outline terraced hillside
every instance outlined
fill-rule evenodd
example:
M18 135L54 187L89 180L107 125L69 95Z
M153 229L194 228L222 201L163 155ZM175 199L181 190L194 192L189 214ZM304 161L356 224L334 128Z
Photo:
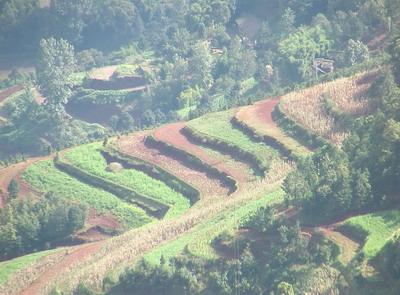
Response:
M88 205L97 217L115 218L125 232L117 236L78 246L44 254L27 260L26 266L18 267L19 271L11 271L0 283L0 291L7 294L48 294L55 285L68 291L82 281L93 287L101 287L102 279L108 275L117 276L122 270L144 256L156 263L162 255L167 258L175 256L185 249L198 256L214 260L219 254L210 245L211 241L223 231L235 231L239 220L266 204L282 204L284 194L280 188L282 180L293 167L286 160L295 160L310 153L310 148L304 146L280 128L273 113L281 100L275 98L262 101L253 105L218 113L209 114L189 122L165 125L155 130L139 132L111 139L108 144L93 143L60 152L58 157L45 159L31 165L21 166L22 171L27 167L21 179L40 192L52 191L63 198ZM336 228L327 227L304 229L305 234L312 234L317 229L342 248L340 260L344 264L350 263L361 248L365 250L367 246L358 246L357 242L338 232ZM17 288L13 288L13 282L21 280ZM3 188L10 182L9 178L4 181ZM342 87L339 82L331 87Z

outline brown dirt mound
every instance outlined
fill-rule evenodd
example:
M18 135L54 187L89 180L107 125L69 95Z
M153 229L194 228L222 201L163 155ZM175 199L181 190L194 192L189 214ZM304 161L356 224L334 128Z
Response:
M121 137L117 143L117 147L123 152L142 159L146 161L162 168L198 189L203 197L207 196L222 195L228 195L228 189L222 186L218 180L208 177L206 173L198 171L186 166L182 163L165 155L158 150L149 148L145 145L144 140L149 132L135 133L137 134Z
M221 171L226 173L241 183L251 181L252 176L246 173L248 167L244 164L240 162L235 161L235 166L229 164L234 160L231 157L221 154L215 157L207 153L205 150L189 141L181 132L185 125L184 123L176 123L167 125L155 131L154 135L156 139L167 143L174 146L179 149L183 150L197 157L207 164L216 168Z

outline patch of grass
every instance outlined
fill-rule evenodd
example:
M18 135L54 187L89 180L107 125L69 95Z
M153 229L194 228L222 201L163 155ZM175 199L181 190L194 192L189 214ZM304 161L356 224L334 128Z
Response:
M388 240L395 231L400 228L400 210L393 210L391 211L386 211L369 214L364 215L351 218L346 221L344 225L351 227L360 227L368 234L364 245L362 249L365 255L369 258L375 257L378 252L383 248Z
M130 188L138 193L143 194L152 198L165 204L171 205L171 208L166 215L167 218L177 217L190 208L190 201L181 194L169 187L163 182L150 177L146 174L137 170L131 169L126 169L116 173L106 171L107 163L101 153L101 144L97 143L84 145L68 151L64 154L66 159L72 164L92 174Z
M243 150L251 153L257 156L258 160L262 163L263 166L268 167L273 158L274 158L278 155L276 151L263 143L252 141L249 137L239 130L233 127L230 122L236 111L234 110L229 110L227 111L207 114L201 117L191 121L187 125L191 128L209 136L236 146Z
M31 265L41 258L42 258L55 252L59 250L56 249L54 250L44 251L16 258L9 261L1 262L0 265L0 286L4 285L12 275L18 271L27 267Z
M138 65L128 64L119 64L114 74L115 76L120 77L128 77L133 76L137 74Z
M131 204L126 203L114 195L85 184L67 174L62 172L55 168L52 160L46 160L29 166L23 175L24 180L40 191L45 192L51 191L60 197L70 200L85 204L103 214L111 214L118 218L123 224L131 228L139 227L153 220L141 209Z
M283 201L283 190L279 190L275 192L267 194L263 197L254 201L248 203L243 206L239 206L233 210L225 210L213 218L202 223L193 228L189 233L184 235L173 241L155 249L144 256L145 259L152 263L158 264L162 255L167 260L181 253L186 248L194 255L208 259L216 259L218 256L211 244L215 237L224 231L234 231L241 221L261 207Z

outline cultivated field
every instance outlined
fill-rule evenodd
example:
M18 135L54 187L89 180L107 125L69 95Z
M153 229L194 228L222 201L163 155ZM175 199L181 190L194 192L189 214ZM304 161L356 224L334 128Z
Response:
M235 115L235 122L244 130L254 137L258 137L264 141L264 142L273 146L280 150L284 155L294 157L300 157L308 154L309 150L294 139L283 132L275 122L272 117L272 113L274 109L279 103L279 98L273 98L258 102L253 105L241 108Z
M326 104L330 103L339 110L338 111L356 118L368 114L373 110L373 106L366 96L366 92L369 88L377 72L360 74L349 78L344 78L321 84L312 87L289 93L281 98L281 104L280 109L291 119L305 128L337 145L341 144L348 134L343 122L328 112Z
M274 158L278 156L275 150L261 142L256 142L252 140L245 134L232 126L231 120L237 111L236 109L228 111L208 114L207 114L197 119L191 121L187 123L188 128L197 132L203 137L203 141L207 146L207 141L211 141L214 139L233 146L242 151L243 158L247 158L247 154L253 155L258 164L256 168L259 170L264 171L268 170L269 165ZM238 157L240 154L233 151L231 153L227 148L225 152L229 153L233 157ZM249 166L253 166L250 162Z
M175 217L181 214L190 207L189 199L169 187L162 182L152 178L142 172L132 169L124 169L118 172L107 172L107 162L101 153L101 144L96 143L78 147L68 151L63 155L70 163L90 173L113 182L127 187L137 192L169 205L172 207L167 213L167 217Z
M114 195L81 182L65 173L60 171L56 168L51 160L46 160L29 166L23 175L23 179L36 189L43 192L51 191L63 198L85 204L99 212L105 215L110 214L114 215L124 225L131 228L141 226L154 220L147 215L143 210L132 204L127 203Z
M384 246L393 233L400 228L400 211L396 210L391 211L386 211L358 216L348 219L344 224L350 228L350 231L346 230L346 234L351 234L353 231L356 235L356 239L365 238L365 242L362 249L363 253L369 258L375 257Z

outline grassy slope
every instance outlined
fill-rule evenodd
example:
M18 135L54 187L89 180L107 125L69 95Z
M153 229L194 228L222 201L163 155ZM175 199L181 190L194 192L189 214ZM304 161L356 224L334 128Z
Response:
M99 149L102 145L95 143L74 148L65 153L65 157L69 162L86 171L93 174L112 181L119 184L129 187L139 193L141 193L153 198L166 204L172 205L166 216L169 217L175 217L181 214L190 207L190 201L181 194L175 191L162 182L152 178L142 172L132 169L123 170L117 173L106 172L107 162L101 154Z
M232 127L230 120L236 111L234 110L229 110L227 111L207 114L197 119L191 121L186 124L193 129L217 139L235 145L244 150L260 156L258 157L266 167L273 158L277 156L277 152L263 143L256 143L239 130Z
M387 241L390 237L396 230L400 228L400 211L396 210L391 211L386 211L359 216L351 218L346 221L346 225L355 226L359 226L369 233L365 243L363 247L363 251L368 258L372 258L383 248Z
M112 214L118 218L122 223L129 227L138 227L152 221L152 218L148 217L143 210L131 204L126 203L110 193L100 190L85 184L56 169L51 160L40 162L30 166L24 173L23 178L35 188L43 192L52 191L61 197L71 200L86 204L101 213L106 214Z
M11 276L16 272L24 268L28 267L39 259L44 257L57 251L59 251L57 249L55 250L51 250L32 254L16 258L9 261L1 262L0 265L0 286L1 286L6 283Z
M256 211L260 207L279 202L283 200L283 191L279 190L277 192L270 193L259 199L248 203L244 206L239 207L234 210L226 210L215 217L200 224L187 234L186 234L171 242L161 246L150 252L145 255L145 259L155 264L159 263L161 256L164 256L167 260L181 253L187 245L189 251L193 254L208 259L213 259L217 257L217 255L211 245L214 238L224 231L234 231L239 222L251 213Z

